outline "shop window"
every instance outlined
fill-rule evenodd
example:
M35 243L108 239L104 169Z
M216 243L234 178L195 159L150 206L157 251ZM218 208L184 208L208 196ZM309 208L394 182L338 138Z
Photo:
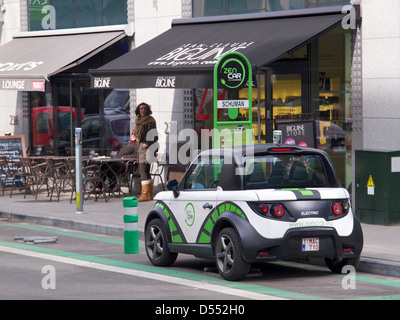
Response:
M324 7L343 5L349 5L351 0L192 0L193 7L193 17L222 15L251 13L269 11L274 11L291 10Z
M273 107L273 118L275 119L284 116L284 117L298 115L302 114L302 83L300 74L275 74L272 79L273 91L273 99L272 103Z
M42 12L43 7L49 5L54 6L55 16L55 21L51 21L55 23L55 29L75 28L84 27L90 27L108 25L127 24L127 0L87 0L83 1L75 0L50 0L48 1L30 1L29 8L29 31L43 30L42 22L49 22L49 11ZM50 18L54 20L54 16Z
M84 27L97 26L102 25L102 14L101 1L95 0L87 0L83 1L78 1L76 4L76 27Z
M319 38L318 43L318 51L319 55L317 72L319 73L314 76L319 79L317 94L311 97L311 104L314 109L314 114L316 119L317 131L317 143L319 148L326 151L331 157L336 169L341 184L347 188L351 182L351 153L352 145L351 141L352 135L351 80L351 34L339 27Z

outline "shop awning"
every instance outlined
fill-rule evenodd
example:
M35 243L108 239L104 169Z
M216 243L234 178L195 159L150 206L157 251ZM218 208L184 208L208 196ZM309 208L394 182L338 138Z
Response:
M5 44L0 47L0 90L41 91L45 91L45 81L49 81L49 77L78 65L112 44L126 36L122 26L107 28L106 32L104 28L89 28L78 31L75 29L46 32L48 31L22 33L14 37L13 40Z
M218 17L174 20L171 29L139 47L96 70L90 70L92 77L92 88L212 88L213 70L215 64L222 55L230 51L237 51L243 53L254 67L264 66L297 49L312 41L341 23L347 13L342 13L342 6L319 9L312 9Z

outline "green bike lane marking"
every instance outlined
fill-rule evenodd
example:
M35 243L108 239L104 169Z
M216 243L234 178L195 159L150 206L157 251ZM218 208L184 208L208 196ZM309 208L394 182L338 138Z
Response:
M291 299L320 300L325 298L302 294L284 290L277 289L254 285L248 285L244 283L239 283L229 282L221 279L223 285L229 284L229 286L234 287L240 284L241 289L273 295L281 294L280 297ZM0 224L0 226L6 226L45 232L50 233L72 237L115 244L124 245L123 241L115 239L110 239L88 235L40 227L34 226L15 224ZM400 288L400 280L398 281L386 279L380 279L369 277L356 275L356 281L360 281L374 284ZM125 262L135 267L137 266L141 266L145 268L152 268L152 272L171 275L175 272L179 273L182 272L188 275L192 275L198 277L204 277L206 278L198 281L212 281L216 278L204 275L198 275L181 271L176 271L165 269L161 269L158 267L144 266ZM295 266L281 262L271 262L274 264L292 268L316 271L317 269L310 267ZM391 299L399 299L399 297L394 295L387 296L369 297L359 298L362 299L380 299L384 300ZM113 256L113 254L108 255L98 255L94 256L100 257ZM347 275L334 275L342 278ZM144 244L140 244L140 247L145 248ZM32 248L33 247L27 244L28 248ZM248 290L243 288L249 286ZM90 256L82 255L85 257L92 257ZM266 289L270 293L265 293ZM124 254L115 254L116 256ZM271 293L276 291L277 294ZM74 255L74 252L69 254ZM106 261L110 261L107 258Z
M0 241L0 246L28 251L43 254L62 257L101 264L104 265L151 273L157 275L167 276L176 278L175 284L180 285L179 278L185 280L214 285L222 287L243 290L249 292L249 296L252 293L269 296L277 298L300 300L331 300L329 299L290 291L250 284L227 281L210 276L163 268L153 266L149 266L128 262L109 259L97 256L92 256L46 248L18 243L4 241Z
M17 224L0 224L0 227L4 226L5 227L12 227L22 229L26 229L28 230L44 232L54 234L72 237L79 238L87 240L92 240L96 241L123 245L124 243L123 241L115 239L112 239L83 234L53 229L41 227L27 225Z

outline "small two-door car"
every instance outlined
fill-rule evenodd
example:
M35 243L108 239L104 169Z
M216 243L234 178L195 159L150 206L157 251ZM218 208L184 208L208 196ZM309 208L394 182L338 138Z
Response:
M148 257L153 264L159 266L167 266L174 263L179 253L191 254L195 256L215 259L218 271L224 279L233 281L245 278L249 271L252 263L296 259L323 258L332 272L340 273L345 265L357 266L363 246L363 235L359 220L353 215L348 191L340 186L331 160L325 152L315 149L284 145L271 145L265 144L222 149L214 149L201 152L189 167L179 184L174 180L168 183L168 191L157 193L154 206L148 215L145 225L145 244Z

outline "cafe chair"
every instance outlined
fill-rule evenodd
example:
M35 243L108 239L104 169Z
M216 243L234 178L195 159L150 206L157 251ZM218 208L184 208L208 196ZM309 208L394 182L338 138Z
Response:
M157 161L152 163L151 166L150 170L150 174L153 178L154 181L156 176L159 178L162 185L164 191L166 190L165 185L163 179L164 169L168 162L166 153L157 153Z

